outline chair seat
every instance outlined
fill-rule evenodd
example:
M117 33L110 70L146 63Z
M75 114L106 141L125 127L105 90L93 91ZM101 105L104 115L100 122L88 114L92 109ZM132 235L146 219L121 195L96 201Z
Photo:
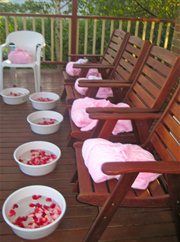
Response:
M103 205L106 200L110 195L114 188L117 183L117 179L112 179L108 181L99 183L95 183L92 179L84 163L83 158L81 153L82 143L76 143L75 146L77 165L78 177L79 189L79 193L77 198L80 202L87 203L91 205L99 206L103 206ZM165 207L170 206L169 195L167 195L167 192L161 184L163 183L163 176L154 181L150 183L149 187L145 190L130 189L127 194L121 205L122 206L128 206L132 204L137 207L143 207L144 205L152 207L158 207L158 204ZM161 178L161 182L157 180ZM163 200L163 205L162 203Z
M2 66L5 67L20 68L20 67L25 68L29 68L27 67L31 68L34 68L35 66L36 64L37 66L37 62L35 62L24 64L14 64L16 63L13 64L8 58L6 61L5 59L2 63Z

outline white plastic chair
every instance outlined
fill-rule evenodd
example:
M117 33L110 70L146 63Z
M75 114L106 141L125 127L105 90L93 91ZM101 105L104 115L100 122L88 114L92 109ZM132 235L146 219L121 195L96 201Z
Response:
M41 76L40 72L41 58L41 53L42 49L45 45L45 40L43 36L39 33L32 31L26 31L22 30L24 31L19 31L13 32L8 35L4 44L0 45L0 91L2 91L3 87L3 68L5 67L9 67L14 69L17 68L32 68L34 72L35 89L36 93L40 91L40 84ZM9 60L3 60L3 49L8 47L10 43L14 43L15 44L15 48L19 48L27 51L31 54L33 58L33 62L32 63L24 64L14 64Z

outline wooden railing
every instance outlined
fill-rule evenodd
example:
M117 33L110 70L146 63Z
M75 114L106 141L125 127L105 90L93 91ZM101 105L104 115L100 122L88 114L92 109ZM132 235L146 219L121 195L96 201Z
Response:
M174 28L174 21L154 18L123 18L111 17L89 16L77 16L74 20L74 15L58 15L36 14L26 14L4 13L0 13L0 44L4 43L6 37L10 32L20 30L31 30L39 32L45 36L46 46L43 57L43 61L47 63L62 63L67 61L68 55L72 49L77 53L102 54L107 44L113 30L119 28L131 33L131 35L135 35L141 37L142 39L146 39L159 46L170 49L171 45ZM77 29L73 31L73 26L75 20Z

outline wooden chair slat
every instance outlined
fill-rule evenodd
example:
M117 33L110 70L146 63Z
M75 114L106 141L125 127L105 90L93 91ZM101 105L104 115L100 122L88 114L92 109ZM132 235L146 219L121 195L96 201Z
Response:
M137 58L135 57L130 53L125 50L123 53L122 57L125 59L127 59L131 64L135 65L137 61Z
M155 69L162 74L167 76L169 74L170 70L171 70L169 66L164 64L164 63L161 62L151 56L149 56L147 60L147 64L149 65Z
M112 50L114 49L109 48L107 52L107 53L113 57L114 59L116 56L116 51Z
M162 157L163 161L164 159L171 160L174 158L172 156L165 147L158 135L155 133L154 133L152 138L151 141L154 147L156 147L156 150L160 157Z
M140 50L138 48L134 48L131 44L128 43L126 47L126 51L130 52L128 53L133 53L134 54L138 57L140 53Z
M142 86L137 82L134 86L133 88L137 95L139 94L139 96L144 104L149 107L152 108L154 104L155 98L147 92L148 91L144 89L143 86Z
M166 80L166 79L156 71L149 67L150 66L145 65L143 69L143 74L147 76L148 76L148 78L152 79L154 82L155 83L159 86L162 87L164 84Z
M146 88L149 92L153 94L153 96L158 96L160 92L160 89L155 85L154 84L151 79L147 78L147 76L141 75L140 75L138 80L144 88Z
M113 63L114 59L115 58L111 58L113 57L107 53L102 62L102 64L109 64Z
M173 136L173 134L169 132L168 131L166 127L164 125L160 124L159 125L157 128L157 132L158 134L161 138L164 143L170 151L177 161L180 156L179 147L177 142Z
M145 103L141 101L143 100L139 98L139 95L138 97L136 93L133 89L130 94L128 96L129 101L130 105L130 106L134 107L138 107L141 108L148 107L144 104Z
M174 65L176 61L176 58L174 57L178 56L176 54L165 49L160 47L154 46L154 47L151 52L151 54L152 56L157 57L163 61L167 62L170 65Z
M134 188L134 192L135 192L137 197L140 198L148 198L149 197L150 199L151 195L148 189L143 190L135 189Z
M132 45L134 45L139 48L141 48L143 44L144 43L142 39L138 38L135 36L130 36L129 41Z
M130 73L132 72L133 68L132 64L129 63L128 60L126 60L122 58L120 61L120 65L126 70Z
M177 103L175 102L171 109L172 114L176 116L179 112L179 107ZM178 116L179 118L179 115Z
M162 195L163 196L165 192L160 183L158 179L157 178L154 182L150 183L148 188L151 194L152 197L153 195L153 197Z
M118 81L119 79L120 81L121 77L124 82L128 80L130 75L130 73L129 73L125 70L119 65L118 66L116 69L116 73L115 74Z
M172 132L174 136L178 135L177 131L179 127L178 121L174 118L173 117L173 116L169 114L168 113L164 119L164 122L167 127L170 128L171 128L171 132Z

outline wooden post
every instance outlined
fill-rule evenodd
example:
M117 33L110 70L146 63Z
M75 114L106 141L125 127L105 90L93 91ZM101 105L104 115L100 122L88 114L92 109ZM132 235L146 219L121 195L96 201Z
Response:
M76 50L77 36L77 16L78 4L78 0L72 0L72 17L71 32L71 54L76 54ZM73 61L73 58L72 59Z
M177 12L177 16L175 22L175 29L173 35L172 45L171 50L176 53L179 54L180 54L180 7Z

